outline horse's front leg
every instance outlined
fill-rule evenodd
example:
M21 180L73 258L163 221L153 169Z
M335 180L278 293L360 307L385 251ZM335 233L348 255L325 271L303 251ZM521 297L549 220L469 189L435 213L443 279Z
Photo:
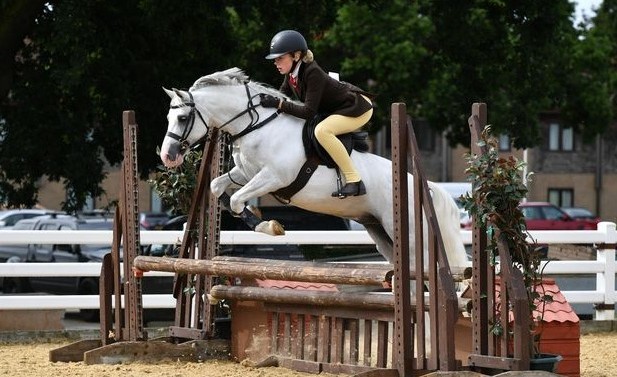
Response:
M229 171L212 180L210 184L210 189L213 194L218 198L233 184L242 185L246 184L248 180L244 175L240 169L236 166Z
M259 223L250 224L246 217L250 217L254 220L258 218L252 211L245 206L245 203L252 199L260 197L272 192L281 187L279 181L270 173L266 170L262 170L257 174L245 185L231 196L230 201L231 210L236 213L240 213L243 218L251 227L255 231L275 236L284 234L284 229L278 221L274 220L264 221L259 218Z

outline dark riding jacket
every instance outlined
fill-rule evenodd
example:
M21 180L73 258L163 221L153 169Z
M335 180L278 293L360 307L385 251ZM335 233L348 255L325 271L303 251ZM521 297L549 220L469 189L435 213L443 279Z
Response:
M281 105L281 111L303 119L310 119L318 113L330 115L336 114L353 117L358 117L372 108L372 104L362 98L360 94L369 95L351 84L339 81L330 76L314 61L309 63L302 63L300 67L297 80L298 91L296 91L289 82L289 73L285 78L280 88L281 92L293 98L300 100L304 104L299 104L288 101L284 101Z

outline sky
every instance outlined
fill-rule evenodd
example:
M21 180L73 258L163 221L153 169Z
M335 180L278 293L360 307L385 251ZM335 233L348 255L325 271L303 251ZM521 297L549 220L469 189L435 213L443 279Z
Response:
M603 0L573 0L576 4L575 19L575 24L578 24L578 22L582 21L582 17L583 11L587 17L591 17L596 14L592 9L599 7Z

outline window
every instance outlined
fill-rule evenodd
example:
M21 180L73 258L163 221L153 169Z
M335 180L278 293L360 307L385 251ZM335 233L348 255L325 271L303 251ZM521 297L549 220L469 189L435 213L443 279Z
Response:
M540 219L542 219L542 215L541 210L539 207L529 206L527 207L522 207L521 209L524 217L529 220Z
M562 127L559 123L554 122L549 124L549 151L574 151L574 135L572 127L566 128Z
M548 188L548 201L553 204L560 207L572 207L574 202L573 199L573 189L569 188Z

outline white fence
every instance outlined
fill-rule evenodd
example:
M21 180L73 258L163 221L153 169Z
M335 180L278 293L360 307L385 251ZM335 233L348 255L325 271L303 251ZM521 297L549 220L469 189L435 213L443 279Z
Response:
M561 290L565 297L572 304L602 304L593 317L598 320L615 319L614 306L617 295L615 289L615 245L617 241L616 223L602 222L596 231L531 231L531 237L540 244L586 244L597 245L597 256L595 260L551 261L544 270L545 275L555 276L560 275L595 275L595 290ZM288 231L285 236L273 237L248 231L221 231L221 244L234 245L261 244L302 244L347 245L374 244L365 231ZM112 240L112 231L0 231L0 244L93 244L110 245ZM0 295L0 310L23 309L91 309L99 307L98 296L10 295ZM35 276L100 276L101 263L0 263L0 277ZM183 231L141 231L140 238L142 245L175 243L182 239ZM145 308L175 308L175 301L170 295L144 295L143 302ZM461 231L465 244L471 244L471 231ZM171 274L159 272L150 272L145 274L145 278Z

